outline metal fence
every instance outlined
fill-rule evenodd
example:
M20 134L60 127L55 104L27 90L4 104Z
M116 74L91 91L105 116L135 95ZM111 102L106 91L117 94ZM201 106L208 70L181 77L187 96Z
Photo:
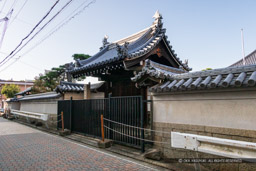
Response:
M73 132L83 134L88 136L97 137L101 137L101 128L100 115L103 114L104 118L125 124L137 127L143 128L143 102L141 96L128 96L126 97L112 97L104 99L73 100L64 100L58 101L58 113L59 115L62 111L64 115L64 127L71 130ZM109 122L105 120L104 123L106 125L117 132L105 129L105 137L113 140L118 143L127 145L142 149L143 152L144 148L144 142L135 138L124 136L127 134L133 137L144 138L144 134L143 130L136 129ZM58 123L58 128L61 128L61 123ZM60 120L60 118L57 119Z

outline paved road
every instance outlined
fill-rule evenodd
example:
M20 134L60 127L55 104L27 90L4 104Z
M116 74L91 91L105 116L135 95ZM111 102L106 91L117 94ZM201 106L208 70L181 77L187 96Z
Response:
M107 153L90 147L73 142L57 136L51 135L17 123L6 120L0 117L0 170L64 170L123 170L121 171L128 170L130 171L135 170L156 170L156 167L151 166L133 161L124 157Z

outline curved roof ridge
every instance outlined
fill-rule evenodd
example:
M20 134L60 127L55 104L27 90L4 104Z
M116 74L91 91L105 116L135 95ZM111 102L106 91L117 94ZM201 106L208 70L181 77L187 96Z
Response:
M158 63L155 62L151 60L147 60L151 63L149 64L152 65L154 67L160 68L166 70L167 71L174 70L182 72L186 72L182 69L173 67Z
M84 65L96 59L106 52L107 50L108 52L109 47L108 49L109 45L107 45L107 46L97 53L89 58L84 60L80 60L79 62L83 65Z
M119 43L117 44L121 45L126 42L129 42L129 40L133 40L135 41L139 39L141 36L147 32L149 31L147 30L149 30L155 25L151 25L151 26L144 29L138 32L126 37L116 41L112 42L113 43ZM135 40L134 39L136 38L139 38Z
M61 80L60 85L79 85L84 86L84 84L76 83L66 81L62 81Z

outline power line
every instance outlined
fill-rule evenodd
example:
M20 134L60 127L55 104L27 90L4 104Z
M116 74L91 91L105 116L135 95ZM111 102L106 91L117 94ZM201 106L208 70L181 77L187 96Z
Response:
M41 69L33 65L30 64L23 61L20 61L19 59L21 58L17 59L15 62L17 62L17 60L19 60L19 62L23 64L33 68L39 71L45 70L44 69ZM21 57L21 56L20 56Z
M5 0L5 1L0 11L1 14L6 4L7 0Z
M13 19L10 24L12 24L14 20L15 20L22 10L28 1L29 0L25 0L22 6Z
M17 2L17 0L14 0L14 1L9 10L8 9L8 13L10 13L12 9L13 9Z
M47 35L34 46L27 51L21 55L21 57L28 53L43 42L44 41L56 32L73 19L78 15L79 15L87 8L92 4L96 2L96 0L93 0L84 6L83 6L87 1L87 0L83 3L70 14L73 15L69 18L63 23L62 23L64 20L58 24L57 24L55 28L57 29L53 30L52 28L52 32L51 32ZM0 72L1 72L9 67L8 65L7 67L6 67L2 70ZM12 64L18 61L19 60L15 60ZM81 8L83 8L77 12L76 11Z
M15 55L21 50L32 40L37 36L35 35L38 35L46 26L60 14L73 0L71 0L65 4L56 14L41 27L28 41L21 47L15 52L13 54L9 55L9 57L5 62L3 61L0 62L0 67L4 65L7 62Z
M2 36L0 40L0 49L1 49L5 34L7 30L8 24L11 16L13 12L13 10L11 10L10 13L8 13L4 19L3 19L5 23L4 22L4 26Z
M1 71L0 69L0 73L11 66L16 62L18 61L19 62L23 63L23 64L31 67L38 70L39 71L40 69L40 71L44 69L41 69L33 65L27 63L19 60L22 56L18 56L17 58L13 58L16 60L14 61L3 69ZM0 51L1 54L6 54L4 55L8 54L8 53ZM17 56L16 54L15 56Z
M1 70L0 69L0 74L2 72L11 66L17 61L19 60L17 59L20 59L21 56L19 56L19 57L14 59L16 60L14 61Z
M17 20L24 23L29 25L34 26L33 24L29 22L17 17L16 20ZM8 13L2 12L3 14L7 14ZM38 28L40 28L39 26Z
M12 51L11 52L10 54L3 59L0 63L1 64L6 61L9 57L11 57L14 52L22 45L23 41L27 39L35 30L45 19L51 12L54 8L59 2L61 0L57 0L54 4L46 14L33 28L29 33L28 35L23 38L16 48Z
M44 38L37 42L37 44L36 44L20 56L23 56L28 53L42 43L48 38L51 36L69 22L73 19L78 15L80 14L88 7L92 4L96 2L96 0L94 0L90 2L83 7L82 7L86 2L87 0L83 3L71 13L72 16L65 21L63 19L58 25L57 23L56 27L49 32L48 33L50 34L46 34L46 36ZM80 11L76 12L79 8L83 8Z

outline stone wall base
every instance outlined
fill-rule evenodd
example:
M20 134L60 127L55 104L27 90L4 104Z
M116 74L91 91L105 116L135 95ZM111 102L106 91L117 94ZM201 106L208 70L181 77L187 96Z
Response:
M170 133L157 133L159 132L154 133L154 141L167 142L165 143L155 143L153 148L159 149L163 154L165 158L170 159L184 159L189 158L193 159L200 158L208 159L213 158L221 159L225 158L225 157L208 154L204 153L181 149L171 148L171 132L173 131L177 132L194 134L201 135L216 137L228 139L238 140L250 142L256 142L256 131L250 130L233 129L227 128L211 127L207 126L191 125L181 124L165 123L155 122L153 126L155 130L167 132ZM199 163L206 168L213 170L256 170L256 163Z
M48 116L48 120L47 121L43 121L41 120L31 118L27 118L23 116L17 116L16 118L22 121L23 122L34 124L39 123L37 122L41 122L43 127L51 129L57 129L57 115L55 114L49 114Z

